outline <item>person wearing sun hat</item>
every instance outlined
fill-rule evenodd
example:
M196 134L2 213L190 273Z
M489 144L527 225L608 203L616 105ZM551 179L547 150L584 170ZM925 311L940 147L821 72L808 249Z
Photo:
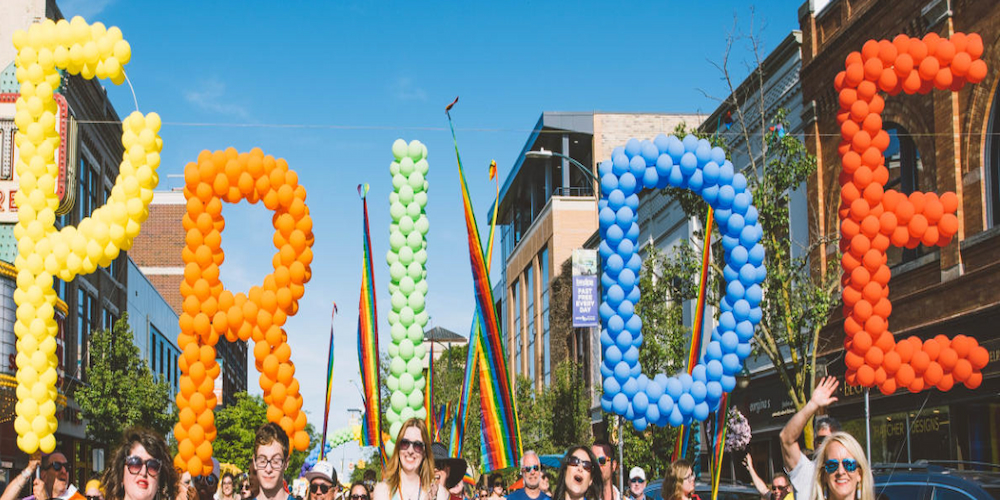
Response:
M434 465L437 479L440 485L444 487L449 493L452 498L462 498L463 486L463 480L467 466L466 461L460 458L450 458L445 446L441 442L436 442L431 445L431 450L434 461Z
M339 484L336 471L330 462L324 460L316 462L311 471L305 474L305 478L309 483L309 500L332 500L337 497L339 490Z

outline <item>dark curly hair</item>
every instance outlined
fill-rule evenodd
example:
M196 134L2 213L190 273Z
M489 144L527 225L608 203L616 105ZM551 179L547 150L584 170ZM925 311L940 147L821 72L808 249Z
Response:
M566 480L567 470L569 466L569 458L573 456L575 452L579 450L586 453L591 464L591 468L589 472L591 477L591 484L586 493L585 498L590 499L598 499L602 498L604 488L603 479L596 456L592 451L590 447L582 446L576 446L568 449L562 460L557 479L554 485L550 482L550 487L553 491L552 500L564 500L566 496Z
M107 500L123 500L125 496L123 483L125 471L125 458L130 455L135 445L142 445L149 454L161 462L161 467L157 476L157 499L162 500L173 500L177 497L179 476L173 465L173 461L164 438L155 432L140 428L131 428L124 433L122 442L114 452L108 464L101 480L105 490L104 494Z

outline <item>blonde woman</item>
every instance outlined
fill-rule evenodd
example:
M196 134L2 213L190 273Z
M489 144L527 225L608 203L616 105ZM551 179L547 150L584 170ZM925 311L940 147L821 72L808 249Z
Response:
M695 487L695 475L691 462L683 459L673 461L667 470L662 484L661 495L664 500L691 500L700 498L694 493Z
M430 452L430 441L428 432L423 420L412 418L404 422L397 437L393 451L386 464L382 481L376 485L373 494L373 500L448 500L449 493L443 488L438 488L434 477L435 473L433 456Z
M852 436L844 432L836 432L827 437L816 453L812 493L810 500L874 500L874 484L872 472L863 450L857 440Z

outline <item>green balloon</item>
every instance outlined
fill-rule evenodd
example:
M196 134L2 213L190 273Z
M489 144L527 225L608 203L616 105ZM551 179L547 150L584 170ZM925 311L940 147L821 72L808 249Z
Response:
M400 164L395 161L390 164L389 172L390 171L390 176L394 176L400 173Z
M400 203L406 205L412 202L414 198L414 189L407 184L405 184L398 188L399 198Z
M407 274L409 267L405 266L401 263L397 261L390 265L390 276L392 280L398 282L401 278ZM392 238L390 236L390 241Z
M399 349L398 356L407 361L413 357L414 353L414 344L408 339L403 339L399 344Z
M417 344L421 344L424 339L424 333L420 325L413 324L406 329L407 334L406 336L412 343Z
M426 207L427 203L427 195L426 191L422 191L414 194L414 200L422 207Z
M429 169L429 165L426 159L422 159L417 161L415 165L415 171L419 172L426 177Z
M422 407L420 408L414 412L414 417L421 420L426 420L427 417L426 412L426 407Z
M392 358L398 356L399 350L398 346L395 344L390 344L387 348L387 352L391 359Z
M414 344L414 349L413 356L419 359L423 359L426 354L426 349L422 343Z
M408 144L401 138L394 141L392 145L392 151L394 158L398 161L407 156L409 152Z
M404 306L399 313L399 320L403 325L407 327L413 323L414 319L414 311L407 306Z
M399 249L406 244L406 237L400 232L392 232L390 235L390 247L393 251L398 253Z
M400 281L399 287L399 291L404 295L408 297L414 292L415 286L415 282L408 276L404 276ZM407 301L412 300L411 298Z
M414 252L414 261L422 265L426 264L427 258L427 253L425 249L422 249ZM406 264L407 266L410 264ZM426 291L423 292L426 293Z
M411 358L406 364L406 371L416 379L422 378L423 368L423 358Z
M410 419L414 417L414 412L412 408L406 405L400 413L400 417L402 422L404 423ZM409 399L407 397L407 402Z
M413 160L408 157L400 160L399 165L399 173L404 176L409 177L414 171L415 166Z
M391 374L386 377L386 384L390 391L394 391L398 390L399 384L399 378Z
M398 322L399 322L399 314L396 312L390 309L390 310L387 315L387 317L389 324L394 324ZM405 325L403 326L407 326L409 325Z
M418 282L417 282L415 286L415 290L420 292L421 293L426 297L428 288L426 279L425 279Z
M423 209L420 204L414 201L406 206L406 212L409 217L414 220L418 220L422 213L423 213ZM415 196L416 199L416 193Z
M414 291L408 295L408 304L411 309L416 313L423 311L425 306L425 298L423 294L419 292Z
M398 174L393 177L393 185L394 189L398 191L404 186L408 185L406 176L403 176L402 174Z
M397 357L390 360L390 373L398 377L403 373L407 371L407 362Z
M423 266L416 262L412 262L409 266L406 267L406 274L416 282L423 280L423 273L424 271Z
M425 308L425 310L420 312L415 315L414 321L422 327L426 325L428 321L429 317L428 313Z
M393 409L399 412L403 410L407 405L407 396L401 392L397 392L392 393L390 397L390 403Z
M418 161L426 157L426 149L420 141L415 140L411 141L408 147L408 156L414 161Z
M416 387L408 396L407 401L409 407L415 409L422 408L424 404L424 391L420 387Z
M407 244L414 252L418 251L423 248L424 240L422 235L418 232L411 232L407 237Z
M399 222L399 226L400 230L404 235L408 235L414 231L414 224L413 219L408 216L404 214L400 217Z
M390 192L388 197L389 199L390 205L394 203L398 202L398 194L394 192Z
M408 302L407 296L400 291L398 291L391 295L391 303L392 309L396 311L400 311L407 306Z
M390 209L390 215L394 222L398 222L401 217L407 216L407 205L398 202L391 204Z
M400 431L402 427L402 415L400 415L399 420L391 424L390 429L390 436L398 436ZM389 441L391 442L386 443L387 453L391 456L394 446L394 441ZM391 439L395 439L394 437Z
M414 388L414 379L409 373L405 373L400 376L399 381L399 391L404 394L408 394L412 392Z
M429 221L425 215L421 215L414 224L415 229L422 235L426 235L429 229Z
M397 323L390 326L390 333L393 341L397 343L401 340L407 337L407 329L401 325Z
M414 256L414 252L407 246L403 246L400 250L397 256L398 260L402 265L407 266L413 261Z
M415 192L426 191L424 184L425 180L423 175L419 172L413 171L408 176L408 182L411 188L413 188Z
M394 263L398 261L398 257L397 253L390 250L386 254L386 261L390 266ZM413 251L409 249L409 247L400 247L405 248L411 252ZM410 263L408 262L402 265L407 265Z

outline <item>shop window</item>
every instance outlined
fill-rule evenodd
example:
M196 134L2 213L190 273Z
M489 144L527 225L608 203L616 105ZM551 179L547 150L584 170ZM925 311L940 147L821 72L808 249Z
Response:
M77 330L75 350L76 355L75 364L76 362L75 373L80 379L86 381L87 379L86 374L89 367L89 340L92 331L96 324L96 298L81 287L82 288L78 288L77 301Z
M986 173L985 180L988 184L987 193L987 222L989 227L994 227L1000 225L1000 88L998 88L994 95L989 116L985 148L984 169Z
M542 250L539 257L541 286L540 284L542 336L542 341L541 348L543 352L542 357L542 364L543 382L547 387L550 383L551 371L550 348L551 350L550 339L549 306L550 297L549 282L550 278L549 267L549 252L547 247Z
M890 144L884 153L885 165L889 172L885 190L893 189L907 195L916 191L931 192L935 191L936 181L930 169L925 167L918 148L911 133L901 126L891 123L886 123L885 128L890 137ZM898 264L911 261L928 252L924 246L920 245L913 249L890 247L887 251L888 264L890 267Z

